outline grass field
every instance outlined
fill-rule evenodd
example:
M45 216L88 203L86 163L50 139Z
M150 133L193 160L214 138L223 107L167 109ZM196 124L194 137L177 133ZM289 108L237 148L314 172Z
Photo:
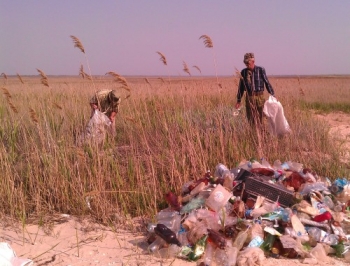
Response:
M217 77L162 77L126 77L130 91L125 90L109 76L95 77L91 80L74 77L48 77L49 87L43 85L39 77L10 77L1 80L0 113L0 170L2 174L0 181L0 213L25 221L32 219L40 220L53 213L65 213L80 216L89 214L99 221L121 221L130 216L152 215L165 206L163 194L170 191L180 194L183 183L202 177L207 170L213 171L218 163L223 163L231 169L243 160L266 158L272 165L275 160L300 162L320 175L334 179L338 177L349 177L349 169L340 160L339 155L342 148L330 139L328 125L314 118L311 109L321 112L334 112L339 111L350 113L350 77L271 77L270 81L276 91L276 96L283 106L286 117L292 129L292 133L279 138L266 134L259 140L246 121L244 110L237 116L233 116L238 81L236 77L218 77L221 87L217 86ZM106 88L115 89L123 99L116 122L116 136L107 138L102 146L87 144L77 145L77 141L84 130L90 116L89 100L95 91Z

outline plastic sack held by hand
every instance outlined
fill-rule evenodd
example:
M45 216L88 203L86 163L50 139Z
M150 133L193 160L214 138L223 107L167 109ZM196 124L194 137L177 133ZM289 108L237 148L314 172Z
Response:
M274 135L283 135L290 132L291 130L287 121L284 115L284 111L281 103L273 96L269 96L269 98L264 104L264 106L263 111L268 118L270 132Z
M111 120L103 113L97 110L96 109L88 124L86 128L86 137L89 138L93 139L97 142L99 143L103 141L105 137L106 133L106 129L112 125Z

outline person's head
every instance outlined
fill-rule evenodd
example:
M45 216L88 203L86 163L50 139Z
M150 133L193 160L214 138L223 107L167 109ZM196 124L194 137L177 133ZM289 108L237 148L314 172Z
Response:
M121 102L121 98L116 96L114 92L115 91L111 91L108 95L107 97L108 101L108 102L112 108L114 110L118 111L120 102Z
M244 59L243 61L247 68L251 70L253 70L255 66L255 62L254 53L247 53L244 55Z

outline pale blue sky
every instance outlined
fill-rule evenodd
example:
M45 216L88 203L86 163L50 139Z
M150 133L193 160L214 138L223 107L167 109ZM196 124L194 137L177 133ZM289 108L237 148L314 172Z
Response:
M84 65L85 72L90 73L89 66L93 75L102 75L109 71L113 71L123 75L186 76L181 62L185 61L193 75L200 74L192 65L198 66L204 75L224 75L233 75L235 68L242 69L244 52L255 52L256 64L265 67L268 75L350 74L350 1L330 0L257 1L213 0L100 0L0 0L0 73L4 72L8 75L37 75L36 67L42 70L48 75L78 75L80 64ZM86 52L86 57L74 45L70 35L78 37L84 45ZM210 36L214 45L214 49L206 48L199 37L204 34ZM157 50L165 55L168 65L164 66L160 60Z

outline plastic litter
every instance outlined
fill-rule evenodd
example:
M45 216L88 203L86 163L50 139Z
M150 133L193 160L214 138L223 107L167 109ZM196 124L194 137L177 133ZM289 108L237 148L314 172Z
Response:
M263 265L263 262L266 258L263 251L259 248L255 247L249 247L251 248L247 248L239 253L237 259L237 265L240 266L244 266L249 265L247 266Z
M149 245L148 250L156 256L163 258L180 258L192 261L198 261L198 265L261 265L266 257L302 258L304 263L316 264L327 261L330 256L336 256L350 261L350 186L346 178L338 178L333 183L327 178L323 178L310 169L303 169L301 163L290 161L285 162L275 161L272 166L265 158L260 161L253 160L241 162L238 168L230 169L221 163L216 166L213 177L208 170L202 177L184 184L180 194L169 192L164 195L164 201L168 203L169 207L158 212L155 217L156 221L148 224L147 229L150 235L148 241ZM306 250L305 245L312 248Z

